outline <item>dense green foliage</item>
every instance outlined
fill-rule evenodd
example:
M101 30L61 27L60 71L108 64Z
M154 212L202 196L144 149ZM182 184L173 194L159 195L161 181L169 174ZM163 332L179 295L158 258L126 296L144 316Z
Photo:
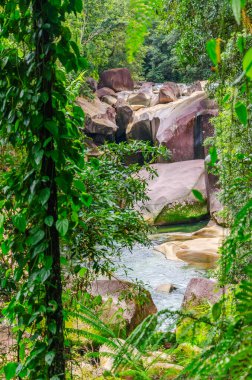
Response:
M242 0L201 1L197 0L132 0L128 1L34 0L2 0L0 4L0 139L1 144L0 215L1 266L0 271L0 301L5 303L0 316L11 323L16 341L15 356L4 358L1 373L6 379L55 380L73 378L68 364L82 360L80 350L85 349L87 359L100 357L96 350L104 343L113 350L114 365L108 376L131 377L135 380L170 379L250 379L252 375L252 275L251 260L252 238L252 124L251 120L252 86L252 9L250 1ZM168 154L162 147L156 148L139 142L103 145L98 158L90 157L81 128L84 122L84 113L74 102L87 75L98 76L105 68L128 66L136 77L155 81L209 79L208 90L219 106L219 115L212 120L216 134L206 142L211 146L209 170L218 175L220 189L219 196L224 208L222 215L231 232L221 247L221 257L216 275L220 285L229 289L216 305L203 304L190 310L174 311L166 310L148 318L123 341L118 339L124 326L118 312L119 331L99 320L101 299L88 295L89 283L100 274L111 276L123 248L132 248L135 243L148 243L148 226L134 207L135 202L146 200L146 182L138 177L140 165L127 162L129 157L141 151L150 176L156 175L149 165L161 154ZM185 368L153 369L155 359L151 362L151 353L159 349ZM163 334L159 330L165 321L167 329ZM170 331L177 325L176 335Z

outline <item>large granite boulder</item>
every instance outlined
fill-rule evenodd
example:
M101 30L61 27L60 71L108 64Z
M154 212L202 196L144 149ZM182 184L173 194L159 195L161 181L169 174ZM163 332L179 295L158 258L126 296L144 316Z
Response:
M180 91L182 96L189 96L193 93L197 91L202 91L204 86L203 87L203 83L199 81L197 81L189 85L185 85L185 84L180 85Z
M104 88L101 88L96 91L96 95L99 99L104 100L102 99L106 96L111 96L115 98L117 98L117 94L112 89L107 87L102 87Z
M219 258L218 251L219 246L220 247L221 243L221 239L217 238L198 238L200 239L195 239L187 241L181 242L179 244L179 248L176 254L177 257L187 263L194 266L206 269L214 268Z
M134 83L131 76L130 71L126 68L117 68L113 69L107 70L101 74L99 83L98 84L98 88L106 87L110 88L116 92L123 91L133 91L134 87Z
M211 311L212 305L216 304L221 298L223 294L227 292L227 289L219 287L216 281L204 278L194 278L190 280L185 293L182 305L182 311L188 314L192 314L193 318L188 315L188 317L182 316L178 322L176 328L176 341L179 343L183 343L187 342L195 344L199 347L205 347L209 342L209 335L211 327L209 324L202 322L195 323L196 320L203 317L208 318Z
M212 304L218 302L222 295L224 290L219 287L216 281L204 278L192 278L189 283L186 289L182 304L183 309L190 309L194 306L196 306L205 301L209 302Z
M132 93L128 98L128 103L131 105L141 105L145 107L151 106L150 105L151 99L151 95L145 92L140 92L140 91L136 93Z
M114 135L118 128L115 122L115 116L116 116L114 108L102 102L97 98L93 100L88 100L84 98L77 98L77 104L82 108L85 113L85 132L92 137L95 137L95 135L102 136L109 136Z
M132 121L133 117L133 111L130 105L123 99L118 99L116 105L115 103L116 115L116 123L118 126L118 130L116 134L116 138L117 142L124 141L126 140L126 129L129 123Z
M213 128L210 123L210 117L217 115L217 109L215 104L207 98L206 92L194 92L191 96L179 99L177 102L173 103L171 108L166 113L165 117L160 120L160 124L156 136L158 142L168 147L171 151L173 161L180 161L193 159L204 158L206 154L203 145L203 141L208 137L213 136Z
M94 296L101 295L103 302L110 300L113 302L106 304L107 308L103 309L102 319L107 322L111 320L116 313L120 310L122 311L122 316L126 324L126 330L127 334L134 330L136 326L142 322L148 315L155 314L157 310L149 292L144 289L137 293L132 283L126 281L116 280L95 280L91 286L90 293Z
M164 104L172 102L178 99L180 95L180 90L179 86L175 83L171 82L167 82L161 88L159 92L159 102L160 104Z
M147 193L149 200L144 204L139 204L138 207L140 207L145 218L149 223L157 225L165 225L177 223L188 222L200 219L208 214L206 202L200 202L192 195L192 189L196 189L201 192L204 198L206 199L204 160L192 160L189 161L165 164L153 164L152 166L157 172L157 177L149 180ZM149 179L148 173L143 169L139 174L142 178Z
M114 97L110 95L107 95L103 97L102 100L105 103L109 105L114 107L116 105L117 101L118 100Z
M172 161L180 161L191 160L204 157L206 153L203 146L203 142L205 138L213 135L213 128L210 122L210 117L217 114L217 109L215 104L207 98L206 92L195 92L190 96L181 98L173 102L166 104L160 104L139 110L135 112L133 121L127 126L127 139L146 140L166 146L172 152Z

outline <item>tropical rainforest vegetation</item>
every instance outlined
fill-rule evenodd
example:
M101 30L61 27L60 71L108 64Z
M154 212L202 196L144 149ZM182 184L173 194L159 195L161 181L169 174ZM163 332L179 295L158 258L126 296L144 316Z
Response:
M0 342L0 377L4 379L54 380L67 379L123 379L127 380L176 379L252 379L252 108L252 5L250 0L117 0L0 0L0 206L0 259L0 326L8 326L9 334L13 337L11 353L5 353ZM230 232L220 248L218 266L210 275L217 279L224 295L213 305L207 303L195 309L174 311L164 310L149 316L130 333L126 332L121 311L115 316L117 323L102 319L103 305L101 297L90 295L90 283L99 276L113 277L124 248L132 249L136 243L150 245L149 236L153 231L134 204L147 200L148 179L139 178L138 173L143 166L153 179L157 174L152 164L169 158L170 154L166 148L141 141L107 143L99 147L100 155L90 158L87 154L87 139L83 131L86 115L76 102L78 95L93 99L86 81L90 76L98 80L103 70L127 67L136 81L189 83L206 80L207 95L218 104L218 115L211 119L215 134L205 141L210 153L208 171L217 176L220 189L219 198L223 208L220 214ZM157 351L172 357L177 366L154 368L143 359ZM89 367L82 368L82 361L95 367L103 357L98 348L105 344L109 349L104 358L113 357L113 366L106 372L91 372ZM136 283L125 297L134 298L141 304L147 303L141 283ZM128 160L140 152L141 162ZM184 331L177 340L174 327ZM195 191L200 202L202 195Z

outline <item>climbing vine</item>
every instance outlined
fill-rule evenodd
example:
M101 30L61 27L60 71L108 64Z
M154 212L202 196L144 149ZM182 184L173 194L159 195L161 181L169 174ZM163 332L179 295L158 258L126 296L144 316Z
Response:
M82 12L82 0L63 1L59 0L24 0L20 1L8 0L0 2L1 9L0 24L1 43L0 48L0 93L1 103L0 116L1 136L5 138L5 142L22 151L22 158L16 167L7 170L3 176L1 192L1 207L3 211L0 218L2 255L6 255L11 251L14 262L11 270L15 283L20 283L19 291L2 312L5 317L9 318L14 326L17 340L17 360L8 363L3 370L7 380L16 377L34 379L65 379L65 369L64 337L63 333L64 319L62 304L62 293L59 237L70 238L73 228L79 220L71 220L71 213L90 201L90 197L82 188L81 195L73 176L84 167L83 147L79 140L78 126L85 119L82 110L73 103L73 99L68 98L65 88L65 72L82 69L87 65L85 59L81 57L77 46L71 39L71 33L65 22L68 14Z

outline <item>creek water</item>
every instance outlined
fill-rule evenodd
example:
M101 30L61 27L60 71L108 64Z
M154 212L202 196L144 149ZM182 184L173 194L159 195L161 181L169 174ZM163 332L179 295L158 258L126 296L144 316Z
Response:
M167 241L167 233L176 232L194 232L204 227L207 223L207 221L187 225L164 227L156 230L155 234L151 235L151 247L145 247L137 244L131 252L125 249L120 260L120 267L117 271L117 277L131 281L140 280L150 292L158 311L165 309L176 310L180 308L186 288L191 278L198 277L206 277L207 272L193 267L181 261L177 261L167 260L164 255L154 250L154 247ZM169 283L173 284L177 289L170 293L158 292L156 290L157 286ZM127 267L126 272L124 267Z

